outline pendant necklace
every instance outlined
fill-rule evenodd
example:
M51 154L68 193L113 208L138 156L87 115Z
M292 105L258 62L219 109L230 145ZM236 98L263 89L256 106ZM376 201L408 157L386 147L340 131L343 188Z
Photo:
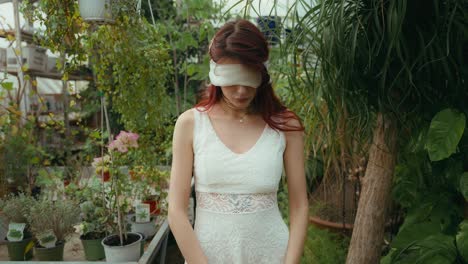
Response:
M244 113L242 117L239 118L239 123L244 123L245 119L246 115L247 117L248 111ZM227 112L223 105L222 106L222 102L220 105L224 112L227 114Z
M240 123L244 123L244 119L247 115L247 111L239 120Z

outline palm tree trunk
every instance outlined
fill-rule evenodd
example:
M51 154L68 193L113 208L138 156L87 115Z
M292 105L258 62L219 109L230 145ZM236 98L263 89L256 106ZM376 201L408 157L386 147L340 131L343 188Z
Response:
M387 207L390 197L390 193L393 175L396 161L397 129L396 121L392 118L379 112L377 118L377 123L374 132L373 142L369 152L369 159L365 175L362 181L362 191L360 196L356 218L347 258L346 264L372 264L379 263L381 253L384 231Z

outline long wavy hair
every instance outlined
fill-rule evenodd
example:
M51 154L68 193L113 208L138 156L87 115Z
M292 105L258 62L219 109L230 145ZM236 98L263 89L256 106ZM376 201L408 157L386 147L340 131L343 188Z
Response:
M266 39L256 26L248 21L243 19L239 20L228 22L218 30L213 39L209 49L209 54L212 60L216 62L220 59L225 57L237 59L243 64L261 72L262 76L262 80L260 85L257 89L256 94L250 106L250 111L261 115L263 119L271 128L283 131L303 131L304 128L298 116L283 105L275 94L270 81L270 76L264 63L269 59L269 51ZM195 107L200 111L207 111L223 98L221 87L210 84L205 90L201 100ZM295 119L299 122L299 126L291 126L286 123L291 119Z

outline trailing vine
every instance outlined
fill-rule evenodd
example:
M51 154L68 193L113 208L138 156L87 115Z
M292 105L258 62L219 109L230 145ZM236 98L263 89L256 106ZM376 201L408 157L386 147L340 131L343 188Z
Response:
M142 162L149 163L158 163L155 153L154 145L161 134L166 134L165 127L165 121L170 120L169 101L166 85L168 76L171 72L169 58L168 46L161 32L138 15L138 12L125 2L121 2L119 6L113 6L114 9L125 10L127 12L116 12L115 24L96 26L86 37L87 48L95 77L97 88L108 96L112 104L112 109L120 115L119 119L126 129L140 134L140 141L142 152L147 154L142 157Z

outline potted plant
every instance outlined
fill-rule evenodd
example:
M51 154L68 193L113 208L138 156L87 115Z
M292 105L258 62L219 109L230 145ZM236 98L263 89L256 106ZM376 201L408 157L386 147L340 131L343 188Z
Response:
M163 193L162 191L162 187L165 187L165 183L169 177L169 171L161 170L154 166L143 166L139 165L134 167L131 171L131 177L133 185L133 192L135 200L139 200L143 203L150 205L150 214L160 214L159 201Z
M105 190L101 190L102 185L96 177L92 177L89 184L80 190L74 190L74 195L80 200L81 222L74 226L76 231L80 236L84 251L86 260L91 261L100 260L105 258L104 249L101 243L102 239L112 232L111 224L112 220L112 216L109 209L106 205L105 195L106 196Z
M32 235L30 231L30 226L27 218L30 208L34 201L33 198L21 193L18 195L10 195L1 200L0 201L0 210L2 214L9 222L9 228L7 236L8 243L7 244L9 259L12 261L30 260L33 256L33 252L31 247L27 248L32 242Z
M142 233L148 238L154 236L157 230L157 226L156 224L158 215L162 212L158 202L163 198L164 194L161 187L162 187L169 176L169 172L165 170L161 170L154 166L145 166L139 165L132 168L131 172L133 201L135 201L135 214L130 215L131 231Z
M5 115L3 119L11 119L0 127L3 134L2 155L0 159L3 169L2 173L6 184L5 184L9 192L17 192L20 190L24 190L27 192L32 189L32 177L31 173L36 165L37 166L41 159L43 153L40 147L37 147L36 137L34 136L33 129L33 123L27 120L25 124L20 125L18 120L14 120L10 117L5 118Z
M157 226L156 221L158 216L154 214L150 214L150 205L148 204L140 203L135 206L135 214L129 215L129 220L131 227L131 232L139 233L143 234L145 238L149 238L155 235L157 230Z
M66 167L58 167L48 166L37 170L37 176L35 180L35 185L41 189L42 196L46 196L50 199L54 200L65 195L65 182L64 178L65 172Z
M109 155L103 155L105 156L94 158L92 165L95 169L95 171L96 175L100 175L103 182L108 182L110 178L110 176L109 167L111 162L110 157Z
M59 199L54 201L49 198L44 197L40 197L40 199L32 204L31 208L28 215L28 220L31 226L31 230L37 239L37 241L34 247L36 257L42 261L63 261L63 256L64 246L67 236L73 232L73 227L79 220L79 214L80 212L78 204L72 200Z
M117 137L109 144L108 149L109 155L111 160L109 170L112 176L110 185L109 198L109 202L113 216L116 220L119 233L110 235L102 240L102 244L104 248L107 262L135 261L139 259L142 236L138 233L127 232L127 217L124 216L130 211L132 203L130 196L131 188L129 188L129 177L127 173L124 173L123 167L131 165L135 157L138 146L138 134L124 131L121 131Z

